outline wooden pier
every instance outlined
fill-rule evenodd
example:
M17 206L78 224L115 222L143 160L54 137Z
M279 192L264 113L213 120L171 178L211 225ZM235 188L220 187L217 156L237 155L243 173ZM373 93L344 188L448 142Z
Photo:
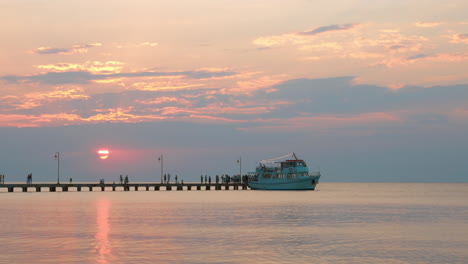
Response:
M5 188L10 192L15 192L15 190L20 190L23 192L39 192L44 191L55 192L59 191L64 192L73 191L77 192L86 191L92 191L96 190L101 191L137 191L141 190L152 191L158 191L163 190L167 191L174 190L208 190L248 190L247 184L240 183L218 184L214 183L212 184L190 183L179 184L143 183L130 183L126 184L110 183L103 184L97 183L72 183L70 184L66 183L62 184L50 183L38 183L34 184L14 183L8 183L6 184L0 184L0 190L5 189Z

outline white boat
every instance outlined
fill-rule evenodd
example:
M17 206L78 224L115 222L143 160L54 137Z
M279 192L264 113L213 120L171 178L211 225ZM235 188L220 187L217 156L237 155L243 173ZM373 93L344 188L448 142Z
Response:
M249 173L248 185L251 189L258 190L315 190L321 175L319 171L310 174L305 161L297 158L295 154L293 153L280 157L267 160L262 160L256 168L256 171Z

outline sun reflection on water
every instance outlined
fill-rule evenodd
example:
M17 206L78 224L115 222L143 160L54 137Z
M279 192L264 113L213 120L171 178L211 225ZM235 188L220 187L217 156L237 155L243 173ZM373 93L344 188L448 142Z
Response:
M110 228L109 221L110 201L104 198L99 200L98 200L96 204L97 214L96 222L97 226L97 232L95 236L96 240L95 252L98 254L96 261L98 263L109 263L108 258L112 252L110 247L109 234Z

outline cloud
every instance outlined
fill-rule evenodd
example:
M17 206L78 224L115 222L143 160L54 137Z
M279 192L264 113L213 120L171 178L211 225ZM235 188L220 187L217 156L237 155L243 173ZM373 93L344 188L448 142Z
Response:
M452 37L451 43L457 43L468 44L468 34L454 34Z
M259 83L247 84L250 93L232 92L220 89L200 87L192 90L164 90L154 91L136 90L91 94L87 94L83 89L74 86L58 88L50 91L29 93L19 96L11 95L0 97L0 115L5 118L0 119L0 126L58 126L74 124L95 124L105 122L125 123L158 122L163 120L202 123L237 124L236 128L254 132L257 126L262 131L284 130L287 128L307 131L319 129L328 129L341 127L401 125L415 123L428 124L432 125L445 120L454 120L451 116L456 112L458 121L464 118L453 109L465 109L468 102L468 85L426 87L401 87L398 91L379 86L356 84L354 76L325 79L294 79L274 84L273 79L259 79Z
M110 79L121 78L152 77L160 77L181 76L186 78L195 79L222 78L220 77L232 76L236 74L236 72L228 71L214 71L201 70L197 71L184 71L164 72L144 71L140 72L118 73L105 74L93 73L86 71L49 72L43 74L24 76L8 75L10 76L0 76L0 80L12 83L23 82L31 82L49 85L72 84L86 84L92 81L106 80Z
M439 22L417 22L413 24L417 27L426 28L430 28L439 26L445 23Z
M102 44L100 43L90 43L92 44L78 45L74 45L73 47L67 48L61 48L41 47L37 48L34 52L34 53L42 55L58 54L61 55L66 54L81 53L85 53L87 52L89 48L98 47L102 46Z
M430 57L430 55L424 54L418 54L416 55L410 56L405 59L408 60L414 60L424 58Z
M312 36L323 33L327 32L342 31L346 31L352 29L358 25L359 24L333 24L335 25L324 26L316 28L312 30L296 33L297 35Z
M80 71L85 71L93 73L119 73L123 69L124 63L116 61L108 61L104 62L98 61L88 61L82 64L72 63L61 63L41 65L36 65L35 67L42 70L46 70L49 72L59 72Z
M360 24L344 24L340 25L336 24L327 26L319 27L312 30L300 32L296 32L279 35L268 36L256 38L253 42L256 45L262 46L268 48L275 46L281 46L287 44L291 44L295 45L304 44L310 43L311 44L317 45L315 41L311 42L309 38L311 36L339 31L348 31L355 28Z

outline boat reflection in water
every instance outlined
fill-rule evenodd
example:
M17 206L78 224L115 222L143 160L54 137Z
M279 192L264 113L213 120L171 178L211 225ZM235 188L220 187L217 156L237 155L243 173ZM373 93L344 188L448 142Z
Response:
M268 160L262 160L256 168L256 171L249 173L249 178L248 185L251 189L262 190L314 190L321 176L320 172L309 173L308 168L304 160L298 159L294 153Z

